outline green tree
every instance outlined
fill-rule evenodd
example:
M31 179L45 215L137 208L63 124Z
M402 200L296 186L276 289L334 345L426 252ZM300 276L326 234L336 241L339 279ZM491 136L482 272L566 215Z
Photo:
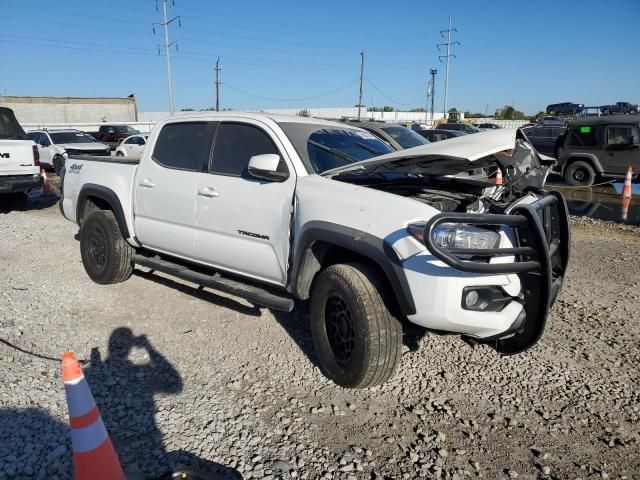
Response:
M310 117L311 115L310 111L307 109L300 109L296 114L297 116L306 117Z
M505 107L496 111L495 118L501 120L524 120L527 118L523 112L516 110L513 106L509 105L505 105Z

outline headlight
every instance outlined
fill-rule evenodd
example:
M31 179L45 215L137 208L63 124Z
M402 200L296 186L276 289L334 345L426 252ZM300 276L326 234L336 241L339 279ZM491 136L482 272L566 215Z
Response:
M489 249L498 248L500 241L500 235L494 231L468 225L445 223L433 229L433 239L435 244L440 247L446 249Z
M70 158L69 157L69 153L65 150L62 154L62 156L66 159Z

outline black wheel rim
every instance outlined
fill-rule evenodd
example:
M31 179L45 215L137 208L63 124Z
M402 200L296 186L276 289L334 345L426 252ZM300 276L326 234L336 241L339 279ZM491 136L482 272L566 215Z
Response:
M106 265L107 249L107 243L105 233L99 228L94 228L91 232L88 239L88 256L92 264L98 269L102 269Z
M577 168L574 172L573 176L575 180L581 182L585 180L587 176L586 171L582 168Z
M332 293L327 300L325 310L325 322L328 340L332 351L338 364L342 366L348 363L352 357L355 344L355 335L354 324L351 313L345 301L336 293Z

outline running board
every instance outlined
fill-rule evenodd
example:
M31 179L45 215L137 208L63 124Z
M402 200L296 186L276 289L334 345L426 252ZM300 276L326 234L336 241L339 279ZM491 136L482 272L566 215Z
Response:
M235 295L256 304L277 310L288 312L292 311L294 306L294 300L287 296L275 294L265 289L225 277L218 272L211 276L197 272L183 265L175 263L156 257L149 257L139 254L135 254L132 261L137 265L168 274L193 283Z

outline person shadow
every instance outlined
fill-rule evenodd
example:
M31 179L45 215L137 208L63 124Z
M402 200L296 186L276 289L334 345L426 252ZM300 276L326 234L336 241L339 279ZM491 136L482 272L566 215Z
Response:
M121 327L114 330L109 338L107 358L103 360L98 348L92 348L88 366L84 367L84 373L127 478L144 479L165 479L173 478L171 473L177 469L183 469L201 472L199 477L195 472L189 476L175 478L212 479L242 479L240 473L233 469L199 457L187 451L166 452L162 434L156 422L155 415L156 410L154 396L158 394L175 395L182 391L183 383L180 374L163 355L154 348L145 335L135 336L130 328Z

